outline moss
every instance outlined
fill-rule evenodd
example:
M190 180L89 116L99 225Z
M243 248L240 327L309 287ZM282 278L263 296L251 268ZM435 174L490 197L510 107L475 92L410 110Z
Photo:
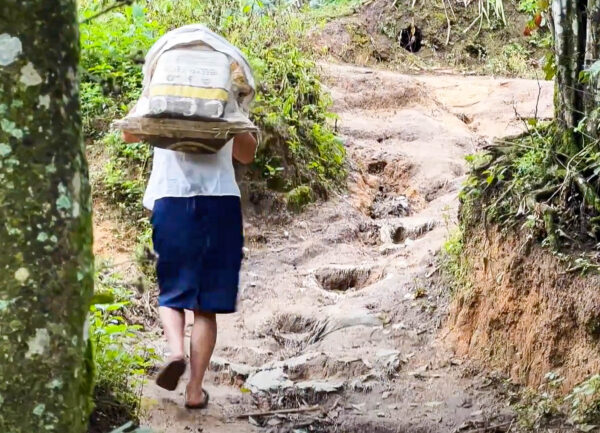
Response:
M314 194L311 188L307 186L303 185L295 188L286 194L286 201L288 208L294 211L301 211L309 204L314 201Z
M442 250L440 262L441 268L449 283L452 295L460 296L464 303L472 295L472 284L469 278L470 268L469 262L466 254L464 253L465 245L464 233L462 229L456 229L448 238L444 244Z

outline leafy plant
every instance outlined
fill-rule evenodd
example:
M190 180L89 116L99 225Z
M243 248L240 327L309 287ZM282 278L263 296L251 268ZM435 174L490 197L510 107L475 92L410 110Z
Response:
M545 375L545 379L538 389L525 389L520 396L520 400L515 406L520 426L527 431L540 431L548 421L554 417L561 416L562 410L561 399L558 395L558 391L564 379L552 371Z
M521 12L526 13L531 15L538 11L538 5L539 1L537 0L520 0L518 4L518 10Z
M528 122L529 131L523 135L489 148L480 165L475 166L461 196L464 208L477 210L471 215L463 215L462 222L467 225L477 221L492 222L500 226L503 230L526 229L537 239L556 253L563 251L558 257L569 261L569 271L579 270L584 271L597 269L600 258L600 154L596 140L584 138L576 147L568 134L559 133L555 123L542 123L533 119ZM584 119L574 131L581 131L582 137L587 137L588 119Z
M128 324L122 314L129 304L127 300L132 294L121 284L119 275L107 273L97 275L97 293L90 308L89 330L96 375L94 394L95 409L91 419L92 427L98 429L118 426L130 420L137 420L141 395L141 385L146 371L152 364L155 358L153 350L138 345L140 326Z
M147 20L143 7L137 3L130 7L124 7L115 12L99 17L81 26L81 59L80 64L82 72L81 99L84 128L88 136L97 137L107 130L110 123L113 119L126 113L130 102L138 98L141 90L143 56L163 30L155 21ZM85 19L95 15L103 6L96 2L86 1L81 5L80 12L81 18Z
M510 43L503 48L501 54L497 57L490 59L489 66L493 73L498 74L506 74L519 76L526 74L529 69L529 61L531 53L519 43Z
M565 379L553 372L548 372L545 377L545 381L537 390L527 389L522 393L520 400L515 406L521 427L529 431L540 431L554 418L564 418L570 424L576 426L579 431L586 432L595 430L600 422L600 375L593 375L572 389L566 397L561 397L561 388Z
M582 431L591 431L600 421L600 375L596 374L584 381L573 389L565 399L570 406L570 419L579 426Z

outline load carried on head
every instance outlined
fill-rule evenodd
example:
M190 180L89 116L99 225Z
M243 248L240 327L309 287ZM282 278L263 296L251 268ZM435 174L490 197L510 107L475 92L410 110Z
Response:
M255 96L255 85L250 66L243 54L226 40L201 25L188 25L167 33L157 41L147 54L143 71L144 77L142 94L133 110L123 119L115 122L115 127L140 138L154 146L172 150L194 153L215 153L237 134L248 132L257 133L257 128L249 119L249 107Z

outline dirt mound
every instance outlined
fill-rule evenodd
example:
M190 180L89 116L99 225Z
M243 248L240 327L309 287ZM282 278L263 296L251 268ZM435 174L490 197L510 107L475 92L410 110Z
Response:
M377 0L368 3L355 14L331 21L321 28L313 30L310 40L316 51L339 61L361 65L385 64L405 72L447 67L513 76L535 76L533 70L539 66L539 60L544 54L542 49L529 43L522 33L528 18L519 12L514 2L504 2L506 17L506 27L500 20L492 18L489 23L485 19L480 32L478 2L449 1L450 8L443 2L424 0L418 4L388 0ZM413 22L423 34L422 48L414 54L403 48L402 36Z
M469 285L457 293L451 312L449 324L450 332L448 337L459 354L476 358L509 374L515 382L536 387L542 383L547 373L554 372L564 378L563 387L565 392L600 369L600 297L598 291L600 276L581 277L575 272L568 272L566 264L536 244L534 240L517 233L505 237L495 229L487 235L481 230L467 236L465 255L468 261Z
M426 98L425 89L420 83L407 76L400 79L396 76L390 76L375 73L371 70L365 69L344 70L340 75L326 77L326 81L334 97L334 107L335 111L359 109L364 110L392 110L415 104Z

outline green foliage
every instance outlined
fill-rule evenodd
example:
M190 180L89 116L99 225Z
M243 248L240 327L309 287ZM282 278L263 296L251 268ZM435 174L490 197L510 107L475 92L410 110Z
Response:
M81 64L82 74L81 93L82 113L85 131L88 136L100 136L114 118L122 116L127 112L127 105L138 98L141 90L143 56L163 30L157 23L147 19L142 6L134 5L95 19L89 23L81 26ZM101 9L101 3L85 2L80 14L83 19L90 17Z
M552 419L563 418L583 432L587 432L595 430L600 422L600 374L593 375L572 389L566 397L562 397L561 388L565 379L553 372L549 372L545 377L545 381L537 390L527 389L522 393L519 403L515 406L520 426L528 431L539 431L544 430Z
M518 6L518 10L521 12L531 15L538 11L538 0L520 0Z
M265 9L260 1L222 0L174 2L163 0L139 2L102 16L82 26L82 103L86 135L91 138L102 137L112 120L125 114L130 104L138 98L141 87L143 56L156 39L170 29L199 21L226 37L245 52L255 71L258 87L257 99L251 115L263 133L263 139L252 171L254 179L263 179L273 190L290 191L300 185L308 185L317 197L340 185L345 177L343 144L334 136L329 127L331 101L320 82L317 68L308 49L303 49L307 25L300 16L289 10ZM103 193L128 212L135 210L145 182L150 154L146 148L127 145L112 134L101 142L108 147L110 158L103 181ZM99 3L88 0L81 3L80 12L82 19L96 14L102 7Z
M539 431L553 418L562 415L561 399L556 396L564 379L550 371L550 373L546 374L544 383L537 389L525 389L520 397L520 401L515 406L520 427L527 431Z
M141 384L145 373L155 358L151 349L141 347L136 343L139 337L140 326L128 324L122 314L127 307L131 292L121 283L118 275L107 273L100 273L97 278L97 293L90 308L89 326L96 374L96 381L94 393L95 410L92 416L92 425L115 427L129 420L138 420Z
M579 80L583 83L589 83L598 78L598 76L600 73L600 61L596 61L586 69L580 72Z
M573 132L561 133L554 123L542 124L531 119L529 123L529 132L491 148L472 169L472 173L461 195L462 202L471 208L480 210L474 214L480 217L480 221L496 223L506 230L517 228L528 230L536 238L555 251L565 249L569 254L559 256L571 262L570 270L586 271L598 268L597 264L600 247L600 151L596 141L584 140L581 146L573 140ZM463 223L469 224L469 217L463 216ZM575 251L584 255L575 259Z
M600 374L595 374L574 388L564 400L570 405L570 419L579 426L582 431L589 431L597 426L592 425L600 423Z
M151 150L150 146L144 143L126 143L122 141L120 134L113 132L104 136L101 142L107 149L109 160L104 169L101 188L99 188L99 193L105 196L109 201L117 206L132 220L140 222L144 216L141 201L144 193L147 177L150 167Z
M319 19L328 20L347 15L359 8L366 0L317 0L310 3L312 9L309 12L308 16Z
M442 248L441 255L441 264L445 274L449 277L449 281L452 293L459 293L464 294L468 292L472 285L468 278L470 269L464 251L464 242L463 231L458 228L450 233Z
M303 185L295 188L286 194L286 198L287 206L292 210L296 211L300 211L304 209L307 205L313 201L313 193L311 189L307 186Z
M553 80L556 74L556 60L553 52L549 52L545 57L543 68L544 74L545 74L544 78L547 80Z
M539 126L531 131L531 135L523 135L504 145L500 144L489 152L469 159L472 169L472 175L467 181L460 196L462 202L471 205L483 205L485 220L502 224L515 219L518 215L523 217L534 216L536 221L541 221L542 215L536 214L535 201L522 200L551 185L553 174L560 169L555 166L550 155L548 142L551 138L550 127ZM553 166L551 170L547 170L549 166Z

